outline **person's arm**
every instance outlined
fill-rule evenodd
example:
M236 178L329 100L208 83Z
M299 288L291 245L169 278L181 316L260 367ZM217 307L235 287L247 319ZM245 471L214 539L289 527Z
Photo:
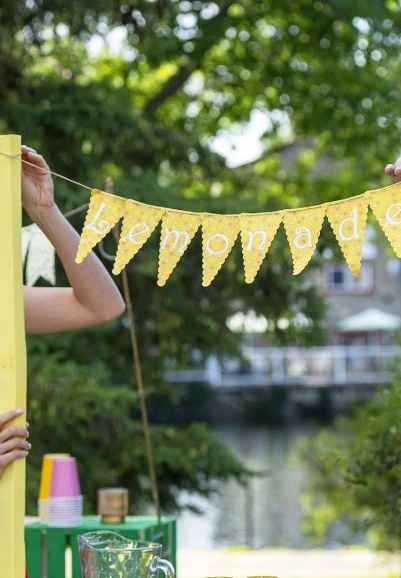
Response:
M7 466L17 459L26 458L31 448L31 444L27 440L29 433L27 428L20 427L12 425L12 421L24 413L23 409L17 409L1 414L0 415L0 478L1 478Z
M36 166L34 167L22 163L23 173L22 187L24 207L34 223L38 225L54 246L66 273L71 287L47 288L24 287L25 303L25 319L27 333L50 333L77 329L98 324L112 319L122 314L126 306L118 289L100 260L92 252L80 266L74 262L79 242L79 236L62 214L53 199L53 184L46 161L32 149L23 146L23 158Z
M397 182L401 181L401 156L396 162L391 164L387 164L385 168L385 173L390 176L392 176L395 181Z

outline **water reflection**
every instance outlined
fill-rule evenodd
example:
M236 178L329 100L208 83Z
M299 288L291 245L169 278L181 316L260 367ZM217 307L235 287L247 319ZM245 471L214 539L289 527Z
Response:
M307 476L302 467L289 462L289 457L296 444L303 435L317 432L318 428L299 427L275 430L242 426L229 426L216 429L218 433L248 467L266 472L263 476L251 480L248 488L244 488L233 482L222 484L220 494L209 500L197 500L196 505L206 512L201 516L187 512L180 515L178 523L178 542L181 548L216 548L234 545L245 545L258 548L265 546L301 548L306 546L307 542L301 531L302 512L300 502L300 498L307 483ZM189 499L184 493L180 498L184 502Z

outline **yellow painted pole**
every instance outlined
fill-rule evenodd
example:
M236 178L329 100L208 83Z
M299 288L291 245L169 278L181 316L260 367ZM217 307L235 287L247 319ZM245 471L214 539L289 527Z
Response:
M17 407L26 408L26 356L23 309L21 239L21 163L19 159L12 160L0 154L0 413ZM0 481L0 575L5 578L24 578L25 574L24 524L25 502L25 460L18 460L7 469ZM13 156L20 154L21 141L20 136L14 135L0 136L0 152ZM22 416L19 421L23 424L26 416Z

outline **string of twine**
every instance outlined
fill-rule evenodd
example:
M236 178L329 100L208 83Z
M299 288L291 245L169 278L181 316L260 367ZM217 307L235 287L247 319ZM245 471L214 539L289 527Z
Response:
M14 160L19 159L25 164L33 167L37 169L40 168L43 172L43 174L49 174L71 183L75 185L86 189L90 191L96 190L96 187L92 187L58 173L49 169L45 169L23 159L21 154L11 155L0 151L0 155ZM354 200L368 196L373 191L366 191L361 194L346 198L306 207L289 208L276 211L269 212L269 214L280 213L294 212L306 210L319 207L325 207L335 205L351 199ZM217 215L214 213L190 211L172 208L168 208L156 205L151 205L130 199L130 201L138 204L142 206L147 206L165 211L180 213L190 215ZM67 217L86 208L88 205L86 204L66 214ZM101 192L114 198L119 198L126 201L128 199L115 195L108 191L103 191ZM226 217L240 216L237 212L236 214L219 214L219 216ZM392 184L379 189L383 191L393 186ZM243 213L247 215L259 215L265 213Z

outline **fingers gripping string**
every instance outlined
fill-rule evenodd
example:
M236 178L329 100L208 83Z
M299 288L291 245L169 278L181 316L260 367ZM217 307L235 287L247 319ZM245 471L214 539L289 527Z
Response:
M91 187L60 174L49 169L46 169L28 161L22 158L22 154L15 155L11 155L1 152L0 151L0 155L8 158L14 160L20 159L24 164L34 167L36 169L40 169L43 174L49 174L57 177L76 185L84 188L91 191L93 187Z
M38 166L23 159L21 154L11 155L4 153L0 151L0 155L10 159L15 160L19 159L25 164L41 170L43 174L49 174L56 177L60 178L75 185L86 189L91 191L93 188L70 178L53 171ZM70 211L64 214L65 217L70 217L83 211L88 207L88 203L85 204Z

